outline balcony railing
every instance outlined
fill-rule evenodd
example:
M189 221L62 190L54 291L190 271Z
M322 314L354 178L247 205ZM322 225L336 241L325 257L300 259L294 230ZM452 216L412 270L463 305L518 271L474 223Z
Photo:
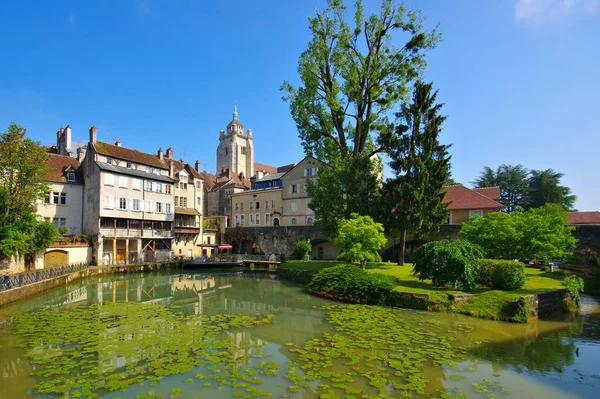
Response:
M0 276L0 291L13 287L19 287L41 281L50 279L59 276L83 270L89 267L90 265L86 263L76 263L67 265L55 266L41 269L18 273L18 274Z

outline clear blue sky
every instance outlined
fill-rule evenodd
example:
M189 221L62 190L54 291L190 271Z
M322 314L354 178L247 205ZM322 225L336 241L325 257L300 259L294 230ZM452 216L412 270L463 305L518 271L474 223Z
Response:
M280 85L285 80L297 83L297 60L309 40L307 17L323 6L326 0L252 1L160 1L156 0L48 1L3 1L0 29L0 129L15 121L28 129L29 136L46 144L54 143L58 128L71 124L75 141L87 141L89 126L97 125L99 140L113 142L120 138L124 146L152 152L172 146L176 155L192 163L198 158L205 169L214 171L218 133L231 119L233 107L237 103L241 122L254 132L256 161L276 165L296 162L304 156L287 104L281 100ZM441 140L453 144L453 174L456 180L469 185L485 165L522 164L531 169L553 168L566 174L564 181L579 197L576 206L581 210L600 210L600 117L598 95L600 91L600 0L529 0L465 1L413 0L405 4L423 9L429 28L439 22L444 41L429 54L426 79L433 80L448 117ZM380 1L367 0L367 11Z

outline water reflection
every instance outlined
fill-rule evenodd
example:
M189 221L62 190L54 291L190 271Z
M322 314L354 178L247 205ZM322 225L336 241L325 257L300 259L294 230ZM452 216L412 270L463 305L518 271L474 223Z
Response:
M256 313L276 314L276 322L259 328L228 330L236 349L231 354L233 360L246 358L252 345L265 346L274 354L278 362L283 363L296 357L285 348L287 343L302 345L311 339L319 337L326 331L333 331L324 312L316 308L328 301L308 295L298 286L268 278L250 278L240 273L221 274L197 272L173 275L156 273L101 277L78 282L11 305L0 310L0 398L21 398L32 397L32 387L35 383L30 363L24 358L19 338L2 332L10 328L11 313L43 307L62 312L79 306L120 302L173 305L183 314L208 316L221 314L252 315ZM524 382L514 376L525 375L540 386L552 386L572 393L574 397L593 397L600 384L595 360L600 356L600 313L595 300L584 298L585 315L564 320L540 321L522 325L485 321L444 313L423 313L403 310L407 318L418 314L420 320L426 319L457 336L459 345L467 347L470 359L481 366L481 376L502 374L501 380ZM114 340L119 330L108 328L98 333L97 350L100 371L124 367L142 360L139 353L118 357L109 343ZM436 390L455 386L460 387L462 383L450 380L453 371L433 366L424 368L423 374L430 380L425 393L432 396ZM143 327L150 331L157 326L149 321ZM247 367L241 361L237 368Z

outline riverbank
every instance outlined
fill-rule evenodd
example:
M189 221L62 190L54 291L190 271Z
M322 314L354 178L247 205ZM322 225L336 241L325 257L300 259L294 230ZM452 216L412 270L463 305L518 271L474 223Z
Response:
M146 271L154 271L164 269L180 268L182 263L176 262L168 262L164 263L150 263L134 265L95 266L91 266L85 269L39 281L26 285L5 290L0 292L0 307L13 302L29 297L83 278L120 273L136 273Z
M420 281L412 273L412 265L399 266L388 263L373 263L368 265L368 272L393 276L396 280L396 287L386 294L386 304L397 307L436 311L450 311L480 318L516 322L526 322L534 318L563 310L570 297L562 284L563 274L542 271L532 268L526 268L526 284L522 289L511 291L501 291L479 286L468 293L444 287L435 287L428 281ZM338 261L290 261L279 267L277 272L280 278L305 284L309 283L314 275L325 268L346 264Z

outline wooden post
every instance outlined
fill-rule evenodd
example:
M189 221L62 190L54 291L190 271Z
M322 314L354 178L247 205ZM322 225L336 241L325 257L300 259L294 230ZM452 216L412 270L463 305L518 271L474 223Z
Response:
M112 260L113 264L116 264L116 256L117 252L116 247L116 237L114 237L113 240L113 258Z
M125 264L129 264L129 238L126 238L125 255Z

